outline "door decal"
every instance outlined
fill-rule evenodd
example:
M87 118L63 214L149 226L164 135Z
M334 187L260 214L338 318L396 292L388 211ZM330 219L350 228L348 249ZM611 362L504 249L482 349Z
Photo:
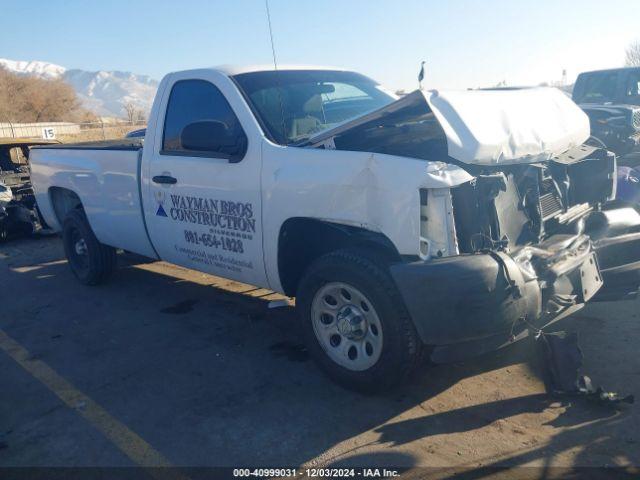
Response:
M158 207L156 213L157 216L166 217L168 216L164 208L164 204L166 199L166 194L164 191L158 190L154 193L155 198L158 203Z
M178 236L178 243L174 244L174 249L180 256L184 256L190 261L200 264L213 266L219 269L239 273L246 269L253 270L254 266L250 258L245 257L259 245L255 245L256 222L253 203L170 193L167 197L166 191L158 190L153 194L158 204L156 215L165 217L174 222L184 225L182 235Z

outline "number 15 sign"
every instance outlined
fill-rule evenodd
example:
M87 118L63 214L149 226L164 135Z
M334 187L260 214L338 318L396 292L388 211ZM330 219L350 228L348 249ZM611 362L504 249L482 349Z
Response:
M47 128L42 128L42 138L47 140L51 139L55 139L55 129L52 127L45 127Z

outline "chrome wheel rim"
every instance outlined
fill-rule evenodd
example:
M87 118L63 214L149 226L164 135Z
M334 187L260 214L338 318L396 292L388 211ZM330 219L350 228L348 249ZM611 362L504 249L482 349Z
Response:
M74 247L75 253L78 255L87 255L88 251L88 249L85 240L81 237L79 240L75 242Z
M73 269L77 272L84 274L89 268L89 258L88 245L77 228L73 228L69 234L68 247L69 245L68 259Z
M332 282L325 285L317 291L312 302L311 310L313 330L319 343L330 359L341 366L353 371L362 371L371 368L378 360L381 354L383 345L383 335L381 323L373 305L365 295L353 286L342 282Z

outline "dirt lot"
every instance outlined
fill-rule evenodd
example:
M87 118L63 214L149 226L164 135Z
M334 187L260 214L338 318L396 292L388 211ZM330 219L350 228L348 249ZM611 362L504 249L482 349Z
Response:
M580 400L549 399L534 369L528 366L528 344L524 342L473 362L428 368L409 386L383 396L367 397L351 393L327 381L312 363L297 338L292 308L267 309L269 292L160 263L140 263L124 258L112 282L102 287L87 288L76 283L66 265L58 238L12 240L0 248L0 466L127 466L135 464L193 466L261 466L322 465L467 467L475 470L480 478L486 466L587 466L640 465L640 410L636 405L617 411ZM639 394L640 374L638 301L590 305L562 326L580 330L587 373L610 389Z

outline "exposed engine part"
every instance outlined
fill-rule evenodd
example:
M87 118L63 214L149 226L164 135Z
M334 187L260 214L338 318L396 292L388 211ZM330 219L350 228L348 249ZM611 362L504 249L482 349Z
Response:
M484 168L470 172L476 176L475 180L452 190L459 246L462 253L473 253L495 248L514 251L523 246L540 243L551 235L577 232L585 226L579 223L592 212L594 203L605 203L615 195L614 175L615 171L615 157L602 150L587 149L574 154L588 154L589 158L581 159L572 156L573 163L562 163L568 161L565 157L545 164L502 166L500 170Z
M592 239L596 240L607 235L619 235L632 231L636 231L640 229L640 213L634 208L629 207L613 210L607 210L594 213L588 217L586 226L590 232Z

